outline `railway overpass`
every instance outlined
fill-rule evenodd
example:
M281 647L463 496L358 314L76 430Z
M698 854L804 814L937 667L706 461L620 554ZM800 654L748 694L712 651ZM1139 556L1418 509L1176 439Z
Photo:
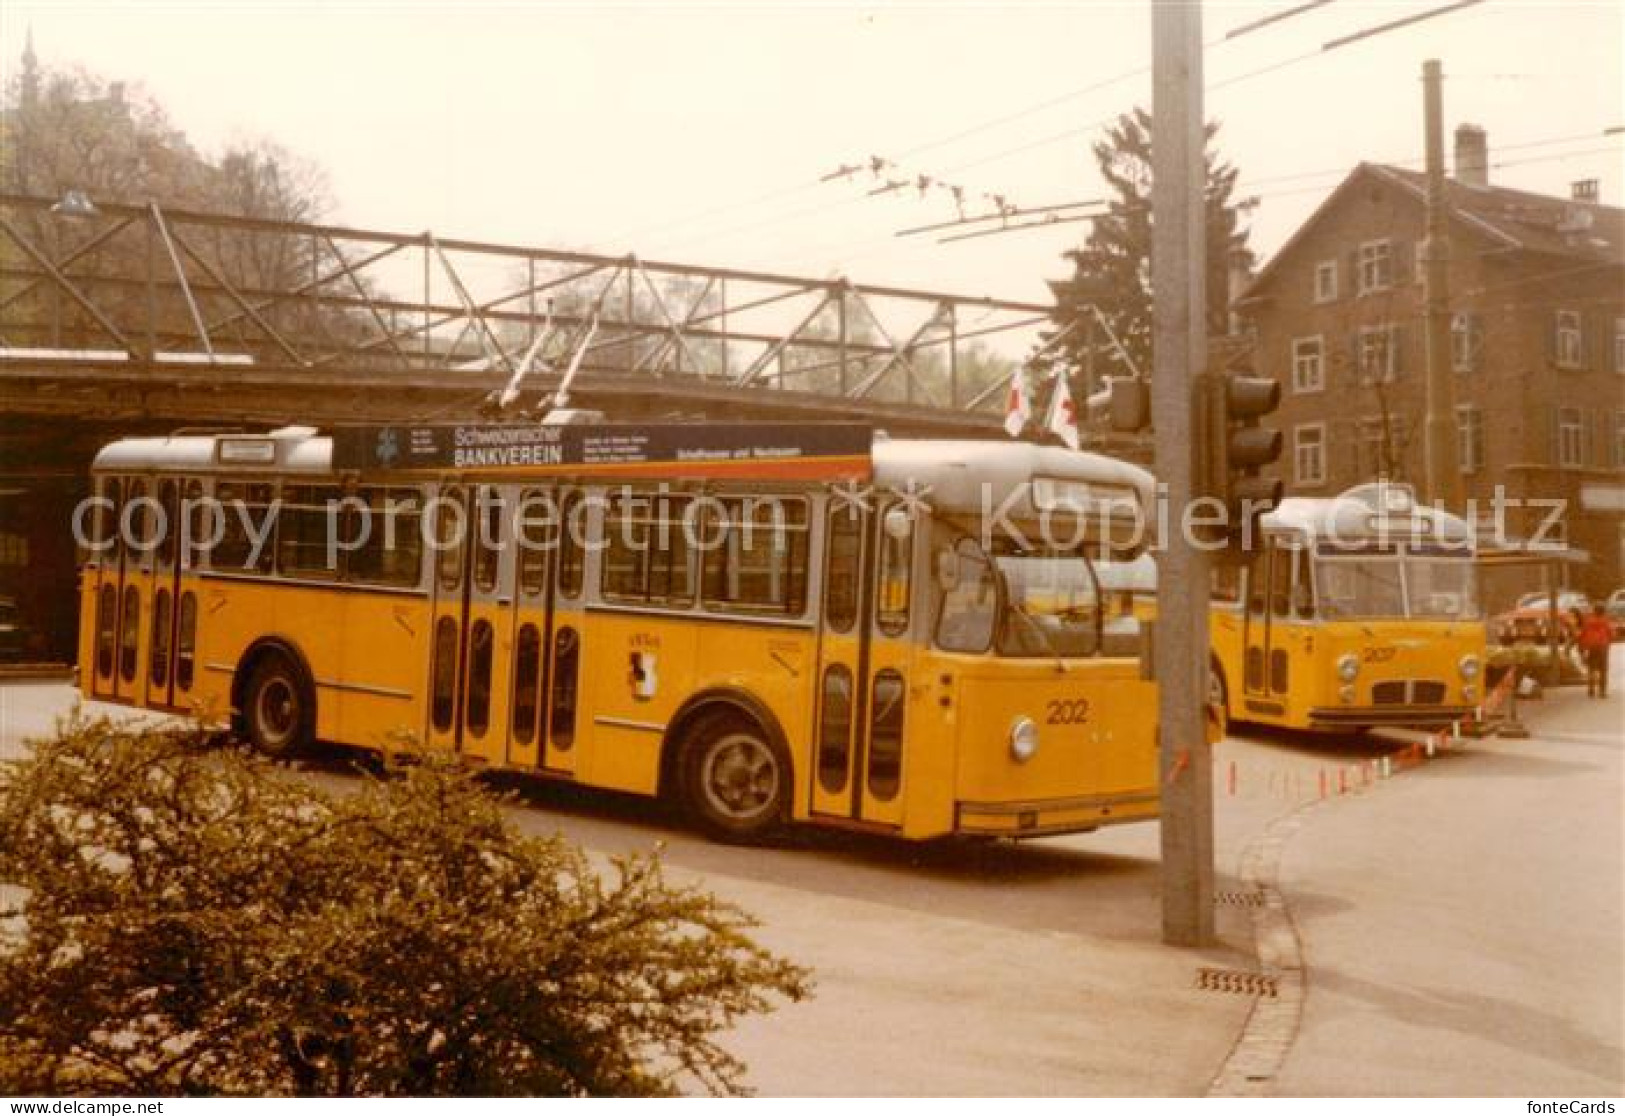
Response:
M289 423L531 421L560 404L598 410L619 421L859 419L898 434L999 437L1004 388L1013 367L1034 350L1050 312L1046 305L764 272L307 223L49 197L0 194L0 596L17 602L34 658L72 655L74 560L67 524L95 448L116 437L199 426L255 429Z

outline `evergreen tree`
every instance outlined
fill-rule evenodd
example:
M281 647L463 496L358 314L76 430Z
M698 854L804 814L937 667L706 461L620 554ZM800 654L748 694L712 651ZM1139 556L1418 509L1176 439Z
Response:
M1074 374L1091 367L1096 377L1129 374L1120 353L1092 319L1087 307L1096 306L1132 365L1148 376L1152 368L1151 200L1152 178L1152 120L1147 110L1137 108L1120 116L1093 148L1094 157L1111 195L1108 214L1092 222L1092 229L1083 246L1063 254L1074 265L1071 278L1050 284L1058 299L1054 315L1057 330L1077 323L1057 348L1052 364ZM1251 267L1253 256L1247 246L1248 231L1241 226L1241 206L1232 198L1238 171L1212 148L1218 124L1207 125L1207 322L1211 335L1227 332L1228 278L1232 266ZM1097 385L1079 380L1075 386L1092 391Z

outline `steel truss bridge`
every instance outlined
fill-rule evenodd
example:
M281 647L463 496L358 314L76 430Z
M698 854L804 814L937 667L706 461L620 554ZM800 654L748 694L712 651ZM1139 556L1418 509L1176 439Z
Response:
M862 418L904 433L994 433L1011 370L1032 351L1051 310L1043 305L697 265L208 213L0 193L0 412L32 426L49 417L112 423L245 423L526 419L558 404L598 409L617 419Z

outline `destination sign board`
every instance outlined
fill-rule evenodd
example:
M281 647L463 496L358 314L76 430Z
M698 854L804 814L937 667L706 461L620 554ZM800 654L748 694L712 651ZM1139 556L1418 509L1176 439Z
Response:
M448 471L631 475L673 477L733 476L832 479L866 477L870 471L871 428L858 424L714 423L710 424L573 425L507 424L406 424L382 426L340 426L333 429L333 467L340 470L377 471Z

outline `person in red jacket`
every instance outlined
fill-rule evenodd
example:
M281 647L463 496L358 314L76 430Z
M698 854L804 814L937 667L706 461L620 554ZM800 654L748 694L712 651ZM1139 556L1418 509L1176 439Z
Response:
M1609 655L1612 638L1611 626L1603 604L1599 602L1594 605L1592 613L1583 619L1577 638L1577 644L1584 661L1587 677L1588 696L1606 697L1609 671Z

